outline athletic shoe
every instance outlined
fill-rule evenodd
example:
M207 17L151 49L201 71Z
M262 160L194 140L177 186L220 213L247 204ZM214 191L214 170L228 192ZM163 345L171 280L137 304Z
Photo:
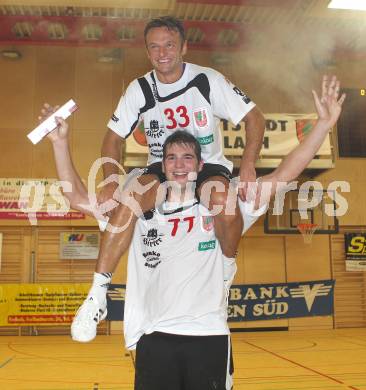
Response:
M107 314L106 300L104 300L103 305L99 303L97 298L93 296L89 296L85 300L78 310L73 320L71 327L71 336L74 341L83 342L88 342L92 340L96 337L97 330L97 326L100 322L106 318Z

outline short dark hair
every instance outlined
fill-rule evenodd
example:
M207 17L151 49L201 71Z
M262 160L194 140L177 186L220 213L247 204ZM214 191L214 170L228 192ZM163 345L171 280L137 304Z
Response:
M150 20L145 27L144 32L144 36L145 42L146 44L146 38L147 34L151 29L161 27L165 27L169 29L167 30L171 30L179 32L182 42L182 44L186 41L185 32L182 22L176 18L172 16L163 16L161 17L155 18Z
M176 144L191 146L194 151L194 153L200 163L201 159L201 147L197 139L191 134L186 131L182 130L176 130L175 132L168 136L164 143L163 148L163 160L165 160L167 147Z

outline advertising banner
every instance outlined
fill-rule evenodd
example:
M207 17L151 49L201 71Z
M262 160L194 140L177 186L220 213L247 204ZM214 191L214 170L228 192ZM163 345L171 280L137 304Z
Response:
M346 271L366 271L366 233L345 233L344 236L345 245L346 265Z
M228 309L228 322L262 320L269 320L283 318L303 317L314 316L327 316L333 314L334 288L334 280L321 280L319 281L313 281L297 283L264 284L258 285L233 285L230 290ZM111 285L108 294L108 314L107 319L112 320L123 320L123 314L125 291L125 285Z
M306 134L310 132L314 125L317 117L315 114L282 114L274 113L272 114L264 114L266 121L266 126L262 148L260 152L260 157L275 157L280 158L286 155L303 140ZM245 147L245 125L242 121L236 126L226 120L221 120L220 123L224 152L225 156L241 156ZM147 143L145 135L145 131L151 128L145 129L143 123L140 123L126 141L126 152L133 154L147 154ZM328 156L332 156L329 134L325 140L316 155ZM153 152L159 143L149 145ZM213 137L205 141L207 142L214 142ZM197 137L200 139L198 133Z
M100 234L97 232L84 232L80 231L76 232L60 232L60 248L59 259L85 259L89 260L98 258L99 248Z
M27 219L54 220L85 219L85 214L75 210L71 210L68 203L62 194L59 182L55 179L35 179L13 178L0 178L0 219L9 219L22 220Z
M87 295L90 285L88 284L0 284L0 326L12 326L45 325L70 324L76 311Z
M327 316L333 314L334 288L334 280L321 280L296 283L285 283L254 285L233 285L230 290L228 306L228 322L280 319L285 318L316 316ZM2 284L0 288L0 326L50 325L71 323L74 314L87 295L90 285L86 284ZM123 321L123 316L126 285L112 284L108 290L107 299L108 315L106 320Z
M3 235L0 231L0 271L1 273L2 258L2 245L3 239Z

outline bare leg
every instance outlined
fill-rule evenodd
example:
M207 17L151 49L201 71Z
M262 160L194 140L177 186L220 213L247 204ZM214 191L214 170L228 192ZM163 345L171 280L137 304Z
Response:
M214 176L216 177L211 177L204 182L199 189L199 192L202 204L215 214L214 218L215 234L220 243L223 254L229 258L235 257L241 236L243 225L242 217L241 215L236 196L228 200L236 203L230 207L226 207L228 198L229 188L229 182L224 178L220 176Z
M71 327L71 333L73 340L81 342L88 342L95 338L97 330L98 323L106 317L107 311L106 294L112 277L112 273L115 269L121 257L129 247L133 234L138 215L125 204L122 203L114 212L110 222L118 230L115 233L107 231L103 235L92 286L89 291L88 296L76 314ZM155 175L144 175L137 179L139 184L143 186L153 183L148 190L141 194L132 191L133 186L129 195L137 204L141 212L145 212L153 208L155 204L155 199L160 182Z
M110 220L110 224L118 228L121 228L122 231L114 233L112 232L106 231L102 237L99 255L96 266L96 272L100 273L113 272L117 266L120 258L128 249L131 242L135 226L138 217L126 204L121 204L114 212L112 217ZM153 175L145 175L138 178L139 183L144 186L155 181L154 185L142 195L134 193L133 196L141 208L142 212L146 212L154 207L158 187L160 183L158 179Z

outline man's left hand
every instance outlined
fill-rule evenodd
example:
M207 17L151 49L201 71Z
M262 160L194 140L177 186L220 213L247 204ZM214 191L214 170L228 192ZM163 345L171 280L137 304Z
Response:
M255 193L254 196L250 196L251 191L248 191L250 188L251 183L255 183L256 181L256 172L255 167L253 163L245 163L245 162L241 164L241 165L239 173L240 181L241 184L238 191L239 191L239 196L242 201L250 201L255 199Z

